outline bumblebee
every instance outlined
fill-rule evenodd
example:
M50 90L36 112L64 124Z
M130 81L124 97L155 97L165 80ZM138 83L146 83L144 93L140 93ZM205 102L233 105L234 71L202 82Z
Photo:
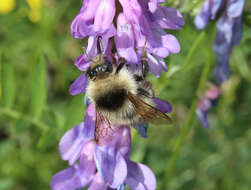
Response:
M114 64L107 60L104 54L102 54L100 46L101 41L99 39L97 47L98 51L98 55L93 59L91 64L86 73L89 80L88 85L86 89L86 93L91 103L95 105L96 109L96 116L95 139L98 140L100 136L105 136L104 130L111 127L111 125L127 125L131 126L146 122L161 124L170 123L171 119L164 113L157 109L153 99L155 96L150 82L145 80L145 75L146 77L148 67L145 59L142 59L142 70L141 74L134 74L127 69L125 59L119 58L118 65Z

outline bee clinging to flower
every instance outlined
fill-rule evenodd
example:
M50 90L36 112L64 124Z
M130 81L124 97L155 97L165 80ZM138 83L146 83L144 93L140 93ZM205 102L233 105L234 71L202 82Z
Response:
M150 82L144 79L147 72L147 63L144 63L141 74L134 74L125 67L126 61L124 58L119 58L118 65L107 60L101 49L102 49L101 39L99 36L97 46L98 54L95 58L91 60L92 62L86 73L89 80L88 85L86 89L86 93L91 103L95 105L97 114L96 121L96 126L95 137L98 141L99 136L104 134L102 125L111 126L111 124L116 125L128 125L130 126L139 124L145 122L160 124L170 123L171 119L164 113L157 108L153 100L155 96Z

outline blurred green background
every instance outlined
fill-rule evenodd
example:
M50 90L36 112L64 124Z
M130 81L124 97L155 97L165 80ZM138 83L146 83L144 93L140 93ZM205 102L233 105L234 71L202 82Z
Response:
M193 24L194 15L199 11L203 0L168 0L167 4L175 7L183 13L186 23L182 31L169 31L178 37L182 50L178 55L170 55L166 60L169 69L169 73L163 73L159 80L149 75L158 96L170 101L174 108L172 115L174 122L172 126L150 126L147 139L143 139L133 129L132 160L142 162L150 167L156 175L158 184L158 190L168 189L173 190L251 190L251 184L251 87L251 1L246 1L243 18L244 28L243 40L240 45L235 48L231 57L231 64L232 74L230 80L221 87L222 93L218 106L213 108L209 114L211 129L204 129L199 123L194 113L198 99L198 94L202 94L206 87L207 81L213 81L213 70L215 59L212 49L215 35L215 22L211 22L204 32L197 31ZM51 178L55 173L67 167L67 163L61 160L58 150L58 142L65 132L83 120L85 108L83 102L84 95L70 96L68 92L69 86L81 73L74 65L74 61L82 52L82 47L86 41L72 38L70 32L70 24L79 11L82 4L81 0L0 0L0 147L0 190L43 190L48 189Z

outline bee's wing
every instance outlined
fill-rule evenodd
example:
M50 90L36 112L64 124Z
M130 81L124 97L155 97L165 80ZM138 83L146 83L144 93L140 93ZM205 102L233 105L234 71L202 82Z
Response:
M96 110L96 116L95 133L95 141L98 142L102 137L102 139L112 135L114 131L114 129L113 129L111 124L108 119L105 118L98 110L97 108Z
M148 104L138 97L130 92L128 92L128 98L133 105L136 112L146 121L156 124L169 124L172 122L171 118L164 113L158 109Z

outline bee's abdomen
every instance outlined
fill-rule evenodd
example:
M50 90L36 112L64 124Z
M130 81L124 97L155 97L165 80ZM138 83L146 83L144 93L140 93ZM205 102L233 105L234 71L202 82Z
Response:
M96 105L100 108L104 109L105 110L111 111L115 111L121 108L125 102L127 95L126 97L126 93L127 93L125 89L117 89L112 91L111 91L106 94L103 95L98 98L97 97Z

